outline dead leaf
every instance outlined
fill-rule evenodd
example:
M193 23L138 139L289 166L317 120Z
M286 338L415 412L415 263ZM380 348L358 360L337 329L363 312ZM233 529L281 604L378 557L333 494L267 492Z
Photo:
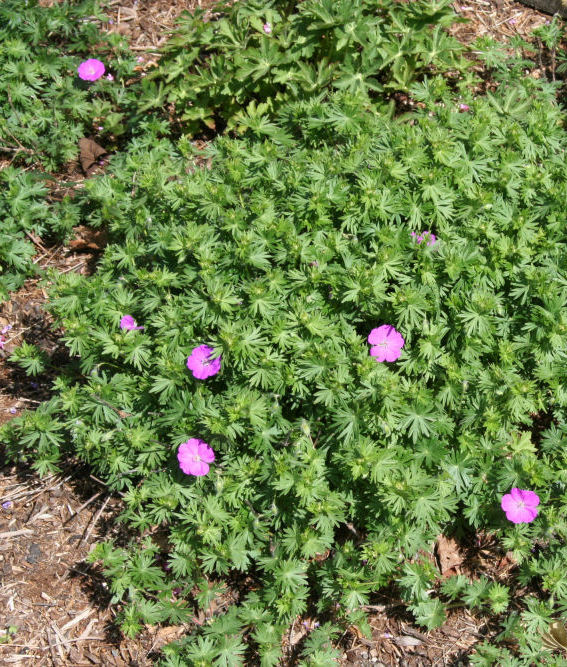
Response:
M363 638L365 636L364 635L360 629L355 625L351 625L348 627L348 631L352 634L353 634L359 639Z
M444 578L459 573L460 566L463 562L463 558L459 550L459 546L455 539L439 535L435 547L439 568Z
M108 242L106 229L96 230L83 225L73 228L76 236L69 244L69 248L74 251L102 251Z
M157 628L154 637L153 647L155 650L159 649L163 646L172 642L180 638L184 634L186 630L185 626L169 626ZM146 626L150 628L152 626Z
M100 157L107 154L107 151L91 139L83 137L79 141L79 158L82 169L87 176L91 175L96 168L98 161Z

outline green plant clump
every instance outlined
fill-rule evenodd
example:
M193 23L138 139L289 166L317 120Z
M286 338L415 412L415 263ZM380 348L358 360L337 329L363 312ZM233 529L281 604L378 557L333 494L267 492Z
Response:
M0 155L30 164L40 164L48 170L55 170L78 155L78 139L93 132L116 136L125 131L125 117L121 109L130 95L121 81L134 70L135 60L128 51L121 36L101 33L99 21L104 19L95 0L66 0L54 3L51 7L43 7L35 0L3 0L0 7ZM112 82L104 77L95 82L82 81L77 74L78 65L90 57L104 61L107 73L115 78Z
M164 47L160 67L142 83L141 108L159 108L169 101L189 133L204 129L203 123L212 128L239 129L248 109L275 112L283 103L337 90L368 96L373 104L385 106L387 95L395 91L407 91L416 78L431 70L467 70L466 62L461 55L463 47L443 29L457 20L450 3L446 0L408 3L401 3L377 0L250 0L217 5L211 18L202 10L184 14L179 20L173 36Z
M78 209L68 197L56 204L47 201L48 188L43 174L28 172L12 167L7 167L0 172L0 219L1 223L0 246L0 302L7 298L10 292L20 287L25 278L37 274L38 270L32 259L38 250L31 241L39 235L46 239L63 236L69 232L78 219Z
M265 119L244 139L218 138L207 151L214 168L188 168L195 154L189 141L160 141L161 124L148 120L144 137L113 162L113 173L87 182L83 204L90 221L108 225L112 239L94 276L57 276L51 304L76 366L55 382L59 392L50 402L10 423L2 433L9 457L27 460L39 471L55 470L61 457L77 456L125 497L124 521L140 531L161 532L125 547L103 542L93 553L110 575L113 600L123 603L123 630L136 634L142 623L187 622L218 598L225 604L200 629L165 650L167 665L240 665L258 654L263 665L275 665L281 657L281 636L295 618L315 615L321 622L301 648L303 665L331 665L337 655L330 643L339 629L355 625L367 632L363 608L380 588L394 584L420 624L432 628L444 621L446 601L507 614L511 590L483 579L470 588L462 577L439 586L437 568L423 556L440 533L472 534L479 529L495 532L519 564L515 582L527 589L521 621L536 634L554 614L567 611L566 567L567 241L564 206L567 197L566 136L552 90L533 80L499 88L461 114L441 78L414 86L412 93L425 107L408 122L362 111L359 98L344 92L329 103L315 100L285 106L276 124ZM500 509L500 498L514 487L536 491L541 499L534 522L512 525ZM184 475L177 461L178 447L192 437L206 442L216 455L206 476ZM379 362L369 354L369 331L384 324L394 326L405 342L398 360ZM221 357L220 373L196 380L185 364L193 349L206 343ZM523 664L529 664L542 648L525 639ZM247 591L232 605L230 594L245 576ZM490 664L490 651L504 657L508 650L491 647L475 664ZM550 598L541 603L528 591L533 582ZM141 329L120 329L123 316L131 315ZM548 425L541 434L533 426L534 414Z

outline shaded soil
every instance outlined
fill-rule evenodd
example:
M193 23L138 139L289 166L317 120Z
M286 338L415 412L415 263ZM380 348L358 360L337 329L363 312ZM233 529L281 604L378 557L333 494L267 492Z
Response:
M185 631L185 627L149 628L135 639L125 639L114 626L115 611L109 606L110 596L107 585L97 569L85 563L85 558L97 541L112 537L116 534L115 519L121 508L120 498L109 494L104 486L89 476L88 469L71 464L61 475L49 476L40 480L24 466L5 468L0 480L0 607L3 611L2 629L13 627L11 642L0 645L0 664L53 665L104 665L141 667L152 664L152 658L163 644L176 639Z
M148 627L137 639L127 639L117 630L108 587L97 568L85 563L85 558L97 541L118 535L115 520L121 509L121 497L110 495L103 484L89 475L87 468L71 462L62 474L41 479L25 466L7 466L0 474L0 630L14 629L9 642L0 645L0 664L33 665L109 665L139 667L152 664L161 646L185 634L190 626ZM369 608L372 639L363 638L357 628L350 628L339 641L343 665L381 665L406 667L467 665L476 644L496 634L495 621L459 608L452 609L443 627L429 633L416 626L394 593L377 597ZM8 302L0 305L0 328L11 325L4 350L0 350L0 424L49 398L56 371L68 358L61 340L62 331L54 330L50 316L44 309L47 284L31 279ZM141 71L156 63L156 53L182 11L213 5L212 0L112 0L107 4L110 21L105 28L126 36L139 55ZM472 0L454 4L456 12L470 21L453 27L452 33L466 44L485 34L505 42L515 35L526 36L550 17L511 1ZM495 580L505 582L516 565L491 536L479 536L469 544L439 541L434 555L442 574L464 573L472 577L485 573ZM43 268L90 273L105 242L82 227L68 247L44 247L38 239L36 262ZM51 358L52 368L38 378L29 378L7 359L14 347L24 341L38 345ZM56 199L81 187L84 176L75 161L65 173L54 178L51 196ZM286 641L287 664L293 664L291 657L314 623L308 618L296 620ZM58 0L44 0L45 5ZM526 592L516 591L518 598Z

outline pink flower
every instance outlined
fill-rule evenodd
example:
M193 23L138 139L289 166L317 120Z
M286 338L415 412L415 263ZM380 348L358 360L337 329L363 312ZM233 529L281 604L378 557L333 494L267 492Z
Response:
M78 75L82 80L91 81L96 81L105 74L105 66L100 60L94 59L88 59L80 64L78 68Z
M418 244L420 244L425 240L427 240L426 246L430 246L434 245L437 241L437 237L432 233L428 229L419 235L418 235L416 239ZM416 237L416 233L412 231L411 234L412 237Z
M221 365L221 356L211 360L214 349L206 345L200 345L192 350L191 354L187 360L187 368L192 371L193 376L198 379L205 379L215 375L220 371Z
M107 74L106 79L110 81L114 81L114 77L111 73Z
M373 329L368 336L368 341L372 346L370 350L370 355L376 357L376 361L381 362L386 361L391 362L397 360L405 343L404 339L398 331L390 325L384 325Z
M466 112L470 110L470 106L466 104L462 103L459 106L459 110L463 112Z
M191 438L186 442L181 444L177 455L180 467L185 474L197 476L205 476L209 471L209 464L215 460L215 456L214 452L207 443L199 439Z
M534 520L538 513L537 507L540 502L539 496L534 492L530 490L523 490L516 488L512 488L510 493L503 496L501 500L501 506L505 513L508 520L514 523L528 523Z
M142 326L137 326L135 319L130 315L126 315L121 318L120 324L120 328L124 330L140 330L145 328Z
M272 27L270 23L268 22L267 22L263 25L263 29L266 35L267 33L268 35L272 33Z

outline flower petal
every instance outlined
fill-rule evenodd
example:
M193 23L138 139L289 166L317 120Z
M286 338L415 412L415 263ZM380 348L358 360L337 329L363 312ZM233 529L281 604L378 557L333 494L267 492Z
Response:
M209 463L213 462L215 459L215 454L211 447L206 443L201 440L198 449L198 454L202 461Z
M386 351L384 347L380 346L375 346L370 348L370 355L376 358L376 361L381 362L385 361L386 359Z
M372 345L377 345L385 341L388 334L389 325L382 325L382 326L372 329L368 337L368 342Z
M518 503L509 493L502 496L501 503L501 508L506 512L510 511L518 507Z
M507 519L516 524L521 523L528 523L532 521L536 518L538 512L536 508L522 507L518 507L506 512Z
M522 499L524 503L527 507L532 507L534 508L538 506L540 502L539 496L534 492L530 490L521 490Z
M401 353L401 348L395 347L391 347L386 349L385 354L385 360L389 362L391 362L395 361L400 357Z
M196 461L198 462L192 461L189 470L190 470L189 474L196 476L202 476L206 475L209 471L209 466L206 462L202 461Z

